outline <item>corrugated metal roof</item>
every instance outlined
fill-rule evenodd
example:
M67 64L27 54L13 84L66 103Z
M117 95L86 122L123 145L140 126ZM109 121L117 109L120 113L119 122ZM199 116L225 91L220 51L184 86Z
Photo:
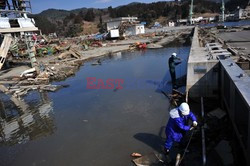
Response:
M35 27L35 26L30 18L18 18L18 22L21 28L26 28Z
M9 22L9 18L0 18L0 27L1 29L10 28L11 27Z

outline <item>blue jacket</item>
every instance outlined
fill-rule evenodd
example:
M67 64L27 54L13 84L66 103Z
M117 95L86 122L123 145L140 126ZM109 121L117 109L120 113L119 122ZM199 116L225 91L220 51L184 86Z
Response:
M180 142L182 138L184 133L189 130L190 130L190 126L188 124L188 120L197 121L195 115L190 111L189 115L183 116L185 115L182 115L178 108L177 108L170 110L170 117L167 125L166 128L165 132L167 137L172 139L177 142Z

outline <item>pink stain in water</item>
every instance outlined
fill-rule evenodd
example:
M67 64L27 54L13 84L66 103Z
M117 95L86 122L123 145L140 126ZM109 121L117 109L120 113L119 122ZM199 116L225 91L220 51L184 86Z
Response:
M105 81L102 79L98 79L95 77L87 77L87 89L123 89L122 83L123 85L124 81L123 79L108 79Z

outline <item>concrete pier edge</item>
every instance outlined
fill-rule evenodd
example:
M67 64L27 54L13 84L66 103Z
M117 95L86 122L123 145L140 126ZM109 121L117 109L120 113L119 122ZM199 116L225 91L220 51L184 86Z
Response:
M200 47L199 34L199 28L195 26L194 33L187 68L187 75L186 92L187 96L186 100L188 101L188 98L195 98L200 97L215 98L220 100L221 106L223 108L227 111L231 121L240 146L243 152L245 160L247 165L250 166L250 101L250 77L230 58L223 60L219 60L215 59L209 60L207 58L207 53L204 47Z

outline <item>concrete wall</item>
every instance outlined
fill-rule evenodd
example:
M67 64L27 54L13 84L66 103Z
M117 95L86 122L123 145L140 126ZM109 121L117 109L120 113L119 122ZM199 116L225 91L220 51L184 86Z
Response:
M220 86L221 102L224 107L228 110L229 116L232 122L240 145L244 153L244 156L247 160L247 165L250 166L250 157L249 159L250 153L250 79L244 71L231 59L225 60L220 60ZM243 77L239 77L240 73L244 75Z
M221 106L225 108L228 112L230 118L233 125L238 144L237 146L241 147L242 150L247 163L246 165L250 166L250 78L232 59L220 60L207 60L207 58L205 48L199 46L198 29L199 28L195 28L192 45L190 53L188 62L187 79L187 96L192 98L197 97L213 97L221 99ZM242 78L239 74L243 74Z
M208 60L208 53L204 47L200 47L198 35L198 28L196 27L194 31L193 39L189 57L188 61L187 78L187 85L186 89L189 97L217 97L218 95L218 60L214 59L210 60Z

